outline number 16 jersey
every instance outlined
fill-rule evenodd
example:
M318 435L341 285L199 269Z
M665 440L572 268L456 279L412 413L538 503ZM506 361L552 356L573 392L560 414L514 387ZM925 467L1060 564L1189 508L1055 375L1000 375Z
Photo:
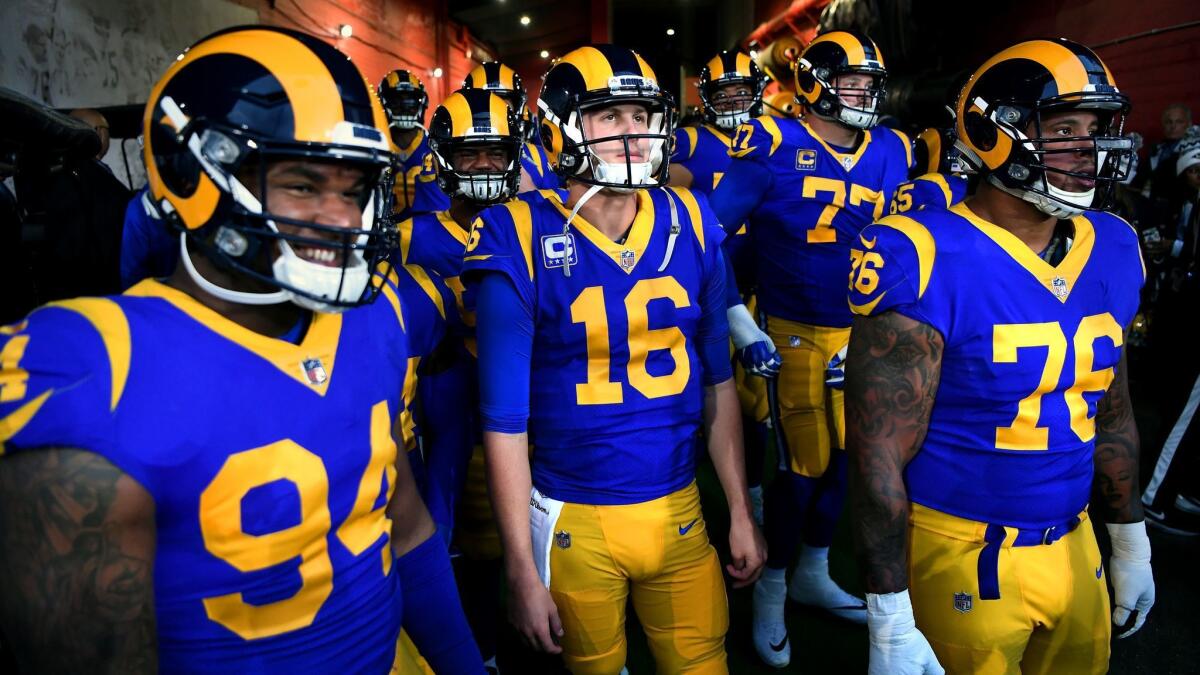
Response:
M704 345L728 339L727 333L707 336L701 328L702 313L717 307L724 312L724 266L719 250L723 234L705 200L686 190L670 188L638 191L636 216L623 244L616 243L579 215L566 233L566 191L527 192L511 202L485 210L474 224L464 260L464 274L470 285L473 272L498 272L509 278L534 321L529 397L533 486L553 499L584 504L629 504L655 499L684 488L694 479L695 439L702 413L704 375L698 352Z

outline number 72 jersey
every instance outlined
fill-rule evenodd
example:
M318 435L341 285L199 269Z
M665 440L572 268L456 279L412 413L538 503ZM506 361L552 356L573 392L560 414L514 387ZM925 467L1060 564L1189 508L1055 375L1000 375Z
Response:
M888 217L864 229L851 253L849 304L854 313L870 316L892 310L933 327L944 337L939 384L925 442L905 471L911 501L964 519L1037 529L1061 523L1080 513L1089 501L1092 481L1096 406L1112 381L1120 358L1124 331L1136 312L1144 273L1136 234L1127 223L1108 213L1088 212L1073 219L1073 245L1060 264L1052 267L1010 232L973 214L964 203L945 210L928 210Z

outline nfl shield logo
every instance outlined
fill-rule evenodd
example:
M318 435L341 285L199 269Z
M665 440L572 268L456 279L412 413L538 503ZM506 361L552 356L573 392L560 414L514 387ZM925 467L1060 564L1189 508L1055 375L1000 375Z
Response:
M565 531L559 531L554 535L555 541L555 545L562 549L568 549L571 545L571 535Z
M621 268L627 271L631 270L634 266L636 261L636 254L631 250L626 249L620 252L620 264Z
M319 357L310 359L305 359L302 363L302 369L309 383L315 386L323 384L327 379L327 374Z
M953 605L954 609L961 613L968 613L973 607L973 596L968 593L955 593L953 597Z
M1052 289L1055 296L1061 300L1065 299L1067 296L1069 291L1066 280L1061 277L1057 276L1052 279Z

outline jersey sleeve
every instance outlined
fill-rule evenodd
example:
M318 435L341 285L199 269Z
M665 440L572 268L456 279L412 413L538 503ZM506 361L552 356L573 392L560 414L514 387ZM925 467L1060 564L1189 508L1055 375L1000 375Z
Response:
M462 275L467 285L475 284L484 272L497 272L509 278L523 303L530 308L534 307L535 291L533 282L532 215L529 203L520 198L504 204L486 209L474 221L464 254L463 271Z
M425 357L430 355L447 332L461 333L463 329L453 294L440 276L418 265L408 264L398 268L394 277L403 312L404 324L412 355Z
M128 322L115 302L101 298L86 298L48 305L35 311L26 320L0 329L0 456L20 450L55 446L103 452L111 441L113 415L120 400L129 368L130 346Z
M691 158L695 151L697 137L697 133L695 127L683 127L675 130L673 148L670 160L673 163L681 163Z
M851 312L863 316L874 316L890 311L895 311L917 321L931 325L944 333L945 322L931 312L923 300L932 271L935 253L933 239L923 225L910 218L902 216L890 216L863 229L851 249L851 273L849 278L848 301Z

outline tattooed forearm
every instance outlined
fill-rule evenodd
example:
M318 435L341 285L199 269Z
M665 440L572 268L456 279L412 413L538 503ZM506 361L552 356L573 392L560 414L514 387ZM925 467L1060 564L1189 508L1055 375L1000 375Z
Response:
M155 541L153 501L143 488L103 458L90 452L66 449L50 449L13 454L0 458L0 624L25 673L152 673L157 671L157 650L152 568Z
M855 318L847 359L845 391L846 442L850 460L850 485L856 543L866 574L867 592L888 593L908 587L906 533L909 504L902 471L924 440L938 385L944 342L941 334L931 327L890 311L879 316Z
M1127 366L1124 351L1109 389L1097 404L1094 464L1095 477L1093 502L1108 523L1136 522L1143 519L1139 478L1139 439L1128 388Z

